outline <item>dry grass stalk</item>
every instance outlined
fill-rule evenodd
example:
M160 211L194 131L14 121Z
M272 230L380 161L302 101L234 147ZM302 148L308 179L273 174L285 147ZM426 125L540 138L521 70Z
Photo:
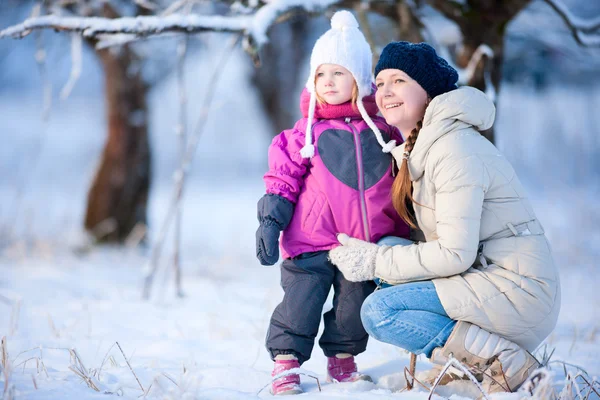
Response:
M573 340L569 349L568 354L570 357L576 344L578 336L578 331L577 326L574 326L574 335Z
M148 386L148 389L141 395L137 397L143 397L143 399L147 399L146 398L153 386L154 382L156 382L156 378L155 378L152 383Z
M173 378L168 374L164 372L162 372L161 375L162 375L169 380L179 388L179 386L175 380L174 378Z
M49 327L56 337L56 338L60 338L61 335L59 330L56 327L50 314L49 313L47 317L48 319Z
M77 375L85 382L87 386L98 392L100 391L99 387L97 386L89 372L81 360L75 349L68 349L71 357L71 364L68 368L72 371Z
M9 398L13 395L9 395L10 389L12 385L10 383L11 371L11 367L7 347L7 341L5 335L0 341L0 360L2 368L2 372L4 376L4 383L3 398Z
M586 370L579 366L575 364L570 363L560 360L553 360L548 362L547 366L549 369L551 365L556 364L561 364L563 367L563 369L565 377L567 377L569 373L567 370L567 366L575 368L579 371L587 376L589 376L589 374Z
M593 391L599 399L600 397L600 393L596 390L595 386L599 386L600 389L600 384L594 379L590 384L590 382L582 373L579 373L572 379L575 380L578 378L581 378L587 386L582 389L588 389L587 395L586 395L584 399L587 400Z
M108 360L110 363L112 367L118 367L119 365L115 358L111 355L112 356L109 356Z
M540 363L540 367L547 367L555 351L554 347L549 353L548 348L548 344L544 344L541 348L539 348L534 352L538 354L536 358Z
M482 398L486 400L490 400L487 393L485 392L480 384L474 376L469 369L460 362L451 356L436 379L429 393L428 400L430 400L435 392L435 390L441 381L443 376L445 375L450 367L453 366L460 370L473 382L482 394Z
M566 378L566 383L561 392L559 396L559 400L574 400L576 399L583 400L581 393L581 389L576 381L577 374L574 378L569 372ZM575 395L573 395L573 390L575 390Z
M187 140L186 147L183 155L180 160L180 166L176 173L174 192L156 239L152 246L150 258L146 266L147 271L144 283L142 297L146 300L150 299L153 283L159 268L159 262L163 244L173 219L177 215L177 211L181 206L181 192L185 183L185 180L195 155L199 140L203 132L207 120L206 115L210 109L213 101L214 88L222 74L229 57L233 52L231 51L237 44L242 39L242 35L236 35L231 42L229 46L225 49L216 65L209 82L209 86L206 91L206 96L202 104L201 111L197 125Z
M589 336L588 341L594 343L596 339L596 335L598 331L598 327L596 326L595 325Z
M164 390L160 384L158 377L155 377L150 385L149 385L147 390L142 393L142 395L138 396L138 398L143 397L141 398L146 399L150 392L152 388L157 387L161 392L164 396Z
M21 302L22 302L21 298L17 296L12 296L16 299L12 299L4 295L0 295L0 301L10 307L11 307L11 310L8 335L11 336L15 334L18 328L18 321L20 312Z
M112 349L115 345L117 343L113 343L109 348L106 353L100 366L97 371L95 371L98 380L100 380L100 374L101 376L102 369L107 359L111 362L111 366L116 367L114 366L118 366L118 364L112 355L109 356L109 354Z
M7 348L7 341L6 336L5 337L4 335L0 341L0 362L3 368L4 369L8 369L9 360Z
M555 400L557 399L553 384L552 375L548 369L540 368L534 372L534 373L523 385L521 390L526 391L533 399L548 400Z
M416 354L412 353L411 352L410 358L410 362L409 375L414 379L410 380L409 380L406 375L406 371L405 370L406 388L408 390L412 390L414 386L414 381L415 381L414 377L416 372Z
M572 382L568 379L560 394L559 395L559 399L562 400L575 400L575 399L572 393Z
M411 371L406 367L405 366L404 371L405 380L408 381L409 377L406 375L409 375L412 380L412 381L417 383L427 391L431 391L431 387L422 382L416 378L414 374L411 374ZM401 388L400 392L407 390L407 387L406 387L402 389Z
M36 362L36 369L38 374L43 371L46 375L48 378L49 376L47 370L43 361L40 357L32 357L27 359L16 365L15 364L15 368L19 367L19 366L23 365L23 374L25 371L26 365L28 361L35 360Z
M33 384L35 389L38 390L38 388L34 375L31 375L32 381Z
M145 390L142 385L140 381L135 373L123 351L119 343L117 342L115 342L118 347L120 350L130 370L134 376L140 387L143 393Z
M161 376L155 376L152 382L148 387L148 389L141 395L137 397L143 397L144 399L148 396L150 392L153 387L157 387L161 391L162 397L163 398L167 399L168 398L172 398L166 396L166 391L161 384L159 378ZM178 389L182 389L180 387L173 378L166 373L161 371L161 375L168 379L170 381L177 386ZM183 394L181 391L179 394ZM180 397L175 397L178 398Z

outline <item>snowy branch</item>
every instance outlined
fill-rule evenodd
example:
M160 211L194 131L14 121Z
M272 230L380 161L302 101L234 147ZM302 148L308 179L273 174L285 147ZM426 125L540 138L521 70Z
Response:
M29 34L34 30L51 29L58 31L78 32L87 38L110 34L120 35L127 34L139 37L146 37L171 32L176 32L188 34L211 31L246 33L253 45L260 47L268 41L267 33L270 27L291 14L299 12L318 13L341 1L339 0L273 0L263 6L253 15L222 16L212 15L188 15L174 14L162 16L144 16L115 18L87 17L81 17L50 15L30 18L19 24L12 26L0 31L0 39L6 37L21 38Z
M53 29L58 31L81 32L84 37L94 37L101 34L133 34L143 37L169 32L196 33L206 31L221 31L238 32L248 30L251 26L251 19L245 16L239 17L206 16L192 15L188 16L175 14L163 17L150 16L124 17L115 19L96 17L65 17L50 15L27 19L22 23L0 31L0 38L11 36L17 38L23 37L37 29Z
M481 44L475 51L471 57L466 68L462 69L457 67L459 74L459 84L464 85L469 85L471 84L478 67L481 62L483 57L486 57L490 60L494 58L494 52L487 44ZM491 78L489 68L485 68L484 72L485 92L492 101L496 102L496 91Z
M79 78L81 74L82 66L82 40L81 36L72 33L72 42L71 46L72 60L72 68L71 73L69 79L67 83L61 92L61 99L66 99L70 94L72 90Z
M556 11L566 24L571 31L575 40L581 45L586 46L600 46L600 17L587 20L574 16L564 4L559 0L544 0L555 11Z

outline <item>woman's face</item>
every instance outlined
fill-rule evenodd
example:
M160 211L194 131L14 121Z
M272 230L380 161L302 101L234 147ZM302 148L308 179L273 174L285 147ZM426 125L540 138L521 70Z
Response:
M397 69L385 69L380 71L376 78L376 84L377 88L376 97L376 102L387 123L397 127L406 138L416 126L417 122L423 119L426 107L429 101L426 91L414 80L401 70Z

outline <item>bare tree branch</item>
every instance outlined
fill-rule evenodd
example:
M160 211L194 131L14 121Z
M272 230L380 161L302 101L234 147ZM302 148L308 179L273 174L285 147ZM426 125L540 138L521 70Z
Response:
M52 29L59 31L80 32L86 37L94 37L101 34L133 34L143 37L169 32L195 33L207 31L220 31L239 32L249 30L252 25L252 20L246 16L236 17L206 16L192 15L188 16L175 14L163 17L149 16L112 18L90 17L63 17L51 15L27 19L23 23L7 28L0 32L0 38L11 36L17 38L21 38L29 34L34 30L43 29Z
M175 32L186 34L193 34L203 32L224 32L245 33L244 49L258 62L258 49L268 41L267 33L271 26L291 15L299 13L319 14L342 1L340 0L273 0L258 9L254 14L226 16L214 15L187 15L175 14L159 16L146 16L111 18L91 17L80 17L49 15L28 19L23 22L0 31L0 39L5 37L22 38L35 30L48 29L59 31L78 32L88 39L96 39L97 36L115 34L121 35L126 34L134 35L141 38Z
M62 90L60 95L63 100L67 98L70 94L81 74L82 66L82 37L76 34L72 34L71 43L72 65L71 73L69 79L67 83Z
M455 22L460 26L464 25L465 21L465 17L464 16L467 11L462 5L456 2L445 0L425 0L427 3L440 12L447 18Z
M560 16L571 31L573 36L577 43L583 46L600 46L600 18L585 20L575 17L563 3L559 0L545 0L546 3ZM591 34L595 34L595 36L587 36Z
M189 169L194 158L199 140L203 132L207 118L206 118L211 106L215 87L222 73L223 69L239 39L239 34L231 43L230 47L225 49L210 79L200 117L196 128L187 140L185 152L181 158L179 168L175 176L175 186L172 198L158 236L152 247L152 253L147 265L147 273L145 277L142 297L146 300L150 299L154 279L159 268L159 261L163 243L170 227L173 218L176 214L181 200L181 194Z

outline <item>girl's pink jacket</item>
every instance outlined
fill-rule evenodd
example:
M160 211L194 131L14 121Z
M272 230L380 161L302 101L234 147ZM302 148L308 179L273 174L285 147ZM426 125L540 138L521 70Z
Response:
M308 111L309 95L305 88L301 96L301 108L304 118L298 121L292 129L286 130L275 137L269 149L269 170L264 176L267 193L280 195L295 204L294 214L290 223L283 233L281 238L282 256L287 259L303 253L332 249L339 245L336 235L340 233L371 242L377 242L381 237L391 235L409 238L409 228L398 216L392 205L390 191L393 180L391 154L383 152L372 131L349 102L341 105L317 105L312 129L316 154L310 159L303 159L299 153L305 143L305 134ZM362 98L365 108L382 134L385 141L395 139L400 145L403 141L397 128L387 125L381 117L376 116L378 110L373 95Z

